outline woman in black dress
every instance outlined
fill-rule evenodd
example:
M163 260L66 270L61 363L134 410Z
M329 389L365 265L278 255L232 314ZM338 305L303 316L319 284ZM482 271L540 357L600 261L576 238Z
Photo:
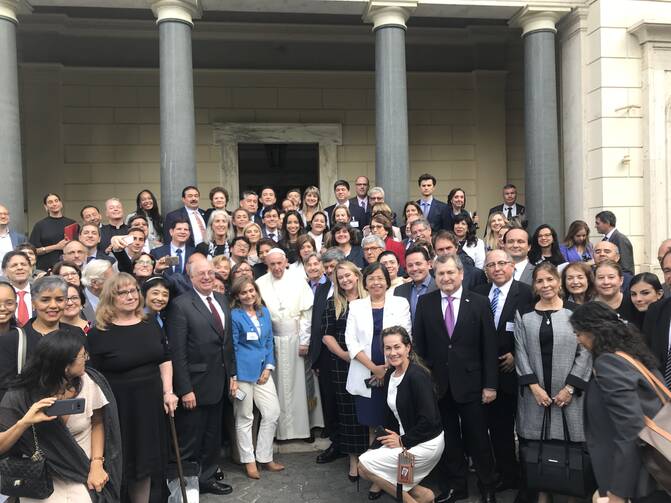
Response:
M122 437L123 473L122 502L145 503L149 501L151 476L163 476L167 457L167 438L163 413L174 413L178 400L172 391L172 363L158 324L144 319L144 303L136 280L128 273L121 273L105 282L96 314L96 326L88 333L88 347L92 366L102 372L109 382L117 402Z
M76 223L74 220L63 216L63 206L62 201L59 195L54 193L49 193L44 196L43 203L48 216L35 224L30 235L29 241L36 249L38 257L37 262L37 268L48 272L54 264L60 259L61 253L63 248L67 242L64 234L64 230L66 226Z
M348 261L342 261L337 264L335 271L334 295L328 301L321 322L322 340L329 350L332 362L331 373L331 378L335 388L338 417L338 443L340 452L349 455L349 477L352 482L358 480L357 466L358 462L358 456L367 450L369 443L368 427L358 424L355 407L354 397L347 392L346 387L350 358L345 341L345 332L347 321L349 302L365 296L362 274L356 265Z

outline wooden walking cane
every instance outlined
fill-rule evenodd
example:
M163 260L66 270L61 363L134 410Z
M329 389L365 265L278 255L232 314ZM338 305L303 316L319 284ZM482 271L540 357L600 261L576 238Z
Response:
M175 452L178 476L182 495L182 503L188 503L186 488L186 483L184 478L183 469L181 461L181 457L175 425L174 416L168 413L169 420L174 451Z

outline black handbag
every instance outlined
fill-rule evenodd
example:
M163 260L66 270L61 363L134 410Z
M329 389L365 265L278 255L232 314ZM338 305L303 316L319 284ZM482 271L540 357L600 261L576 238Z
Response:
M31 457L16 457L10 456L0 459L0 493L8 496L44 499L50 496L54 492L53 483L47 471L45 456L39 447L35 426L32 426L33 437L35 445L35 451Z
M544 414L540 440L530 440L521 445L520 450L527 489L531 491L536 491L560 494L582 498L590 497L596 489L596 483L591 464L591 460L584 443L571 442L565 411L561 408L564 436L564 440L552 440L548 439L550 408L547 407Z

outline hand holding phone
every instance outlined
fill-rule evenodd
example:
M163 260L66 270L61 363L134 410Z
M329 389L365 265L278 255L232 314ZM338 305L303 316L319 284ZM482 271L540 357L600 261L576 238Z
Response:
M175 256L167 256L165 259L166 266L167 265L171 267L177 266L179 263L179 257Z
M51 406L44 408L44 413L48 416L60 416L78 414L83 413L85 408L85 398L73 398L71 399L56 400Z

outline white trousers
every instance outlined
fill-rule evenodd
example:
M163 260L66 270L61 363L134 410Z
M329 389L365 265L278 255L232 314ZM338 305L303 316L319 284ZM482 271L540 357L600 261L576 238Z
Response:
M235 399L234 406L237 442L240 454L240 462L245 463L252 463L256 460L260 463L270 463L273 459L273 442L280 414L280 406L275 385L271 375L266 383L262 385L250 382L238 381L238 388L247 394L243 401ZM253 408L254 404L260 410L261 418L257 438L256 453L255 457L252 435L253 415Z

